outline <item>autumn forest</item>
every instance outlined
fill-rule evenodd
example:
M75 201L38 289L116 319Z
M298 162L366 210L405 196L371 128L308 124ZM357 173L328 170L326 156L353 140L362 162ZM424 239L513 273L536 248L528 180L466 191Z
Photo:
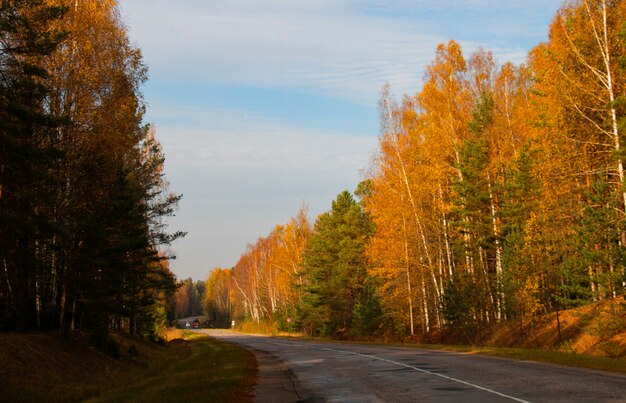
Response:
M206 284L206 310L213 317L273 324L281 330L336 337L425 335L448 329L476 329L512 319L531 320L535 316L624 295L626 278L626 191L624 183L624 132L626 121L626 1L577 0L566 2L552 19L547 42L536 45L523 65L499 64L492 53L484 48L466 55L455 40L439 45L426 71L420 91L394 101L387 86L382 89L379 102L380 130L378 150L357 190L340 192L328 211L309 222L305 206L297 216L247 247L233 268L213 269Z
M523 64L499 63L492 52L481 48L468 55L454 39L436 47L418 92L395 98L389 85L382 86L379 100L380 132L377 150L356 189L339 192L327 211L310 221L306 205L294 217L248 246L233 268L214 268L200 288L189 279L179 283L169 268L170 244L185 233L168 231L166 218L174 213L181 196L170 191L164 172L165 157L154 127L144 122L146 107L141 90L148 74L140 50L131 44L115 2L95 0L5 0L0 5L0 331L86 331L106 350L110 332L133 333L156 339L169 324L168 310L182 316L204 311L215 326L245 323L267 324L283 331L330 337L418 337L457 329L472 331L510 320L532 321L536 316L623 296L626 288L626 186L624 179L626 112L626 1L568 0L553 18L546 42L536 45Z

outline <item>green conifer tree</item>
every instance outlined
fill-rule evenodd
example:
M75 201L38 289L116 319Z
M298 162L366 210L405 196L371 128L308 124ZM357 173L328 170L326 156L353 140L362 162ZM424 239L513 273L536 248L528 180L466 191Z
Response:
M48 92L48 73L42 66L41 59L55 50L66 34L52 28L52 23L63 16L66 10L62 7L51 7L38 0L8 0L0 2L0 129L0 264L3 268L0 281L0 328L14 328L24 330L41 326L41 308L36 304L38 288L47 277L44 269L43 253L54 230L50 217L53 208L51 194L53 189L50 174L58 157L51 138L55 128L63 121L47 112L44 102Z
M372 292L365 286L367 275L367 262L364 251L366 243L373 230L373 225L368 216L348 191L344 191L333 201L331 210L319 216L315 224L313 236L303 259L303 274L308 284L304 289L303 303L300 308L301 324L313 334L336 336L349 332L354 321L355 307L361 324L372 329L371 318L364 319L363 315L371 315L375 310L369 301L371 296L364 295Z
M493 228L492 196L496 186L491 183L488 171L490 159L489 143L486 137L486 132L491 124L494 102L490 94L484 93L478 101L473 112L473 118L468 124L473 137L465 141L461 150L458 168L461 174L454 184L456 195L453 201L455 207L453 213L456 218L451 225L458 231L455 243L456 256L460 259L459 265L472 279L462 276L467 281L451 281L448 287L448 305L444 307L445 315L450 318L471 318L472 323L486 322L497 318L500 302L500 286L495 264L496 258L496 240ZM460 301L466 293L464 289L469 281L474 287L471 303ZM453 312L460 307L471 310L471 315L467 312Z

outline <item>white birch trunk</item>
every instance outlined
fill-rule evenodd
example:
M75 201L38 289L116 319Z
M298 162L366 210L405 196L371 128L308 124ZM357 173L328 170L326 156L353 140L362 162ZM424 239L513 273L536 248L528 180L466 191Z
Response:
M487 175L491 214L493 235L495 240L496 252L496 287L498 294L498 300L497 319L500 320L503 316L505 296L502 286L502 275L503 271L502 264L502 246L500 240L500 232L497 219L497 208L492 190L491 177L489 173Z
M419 230L419 235L423 245L425 255L428 262L428 270L432 272L433 264L428 244L422 224L418 214L418 210L409 182L404 162L402 158L396 136L397 134L394 127L394 132L391 133L392 141L398 162L400 166L403 183L405 187L409 201L411 205L414 218ZM388 102L385 101L390 122L393 122L393 117ZM426 298L425 283L422 278L423 297ZM428 323L428 318L425 318L427 328L430 329L430 325ZM440 299L439 292L436 286L436 281L435 286L439 300ZM428 310L427 306L425 306L425 314L427 314ZM437 300L437 304L441 303Z
M423 274L422 272L421 284L422 298L423 317L424 315L423 321L425 334L430 332L430 323L429 316L428 301L426 287Z
M406 223L406 219L403 213L403 238L404 242L405 262L405 267L407 283L407 287L409 311L410 331L411 336L415 335L414 326L413 307L412 290L409 255L408 242L407 238Z

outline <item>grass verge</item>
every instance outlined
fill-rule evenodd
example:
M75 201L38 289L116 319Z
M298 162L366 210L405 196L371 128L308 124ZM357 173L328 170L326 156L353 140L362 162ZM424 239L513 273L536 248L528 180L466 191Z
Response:
M65 336L55 332L41 333L0 333L0 402L68 402L91 401L107 402L124 401L142 402L195 401L243 402L251 401L251 388L256 376L256 362L253 354L239 347L189 332L182 333L171 332L170 336L175 339L163 346L134 337L119 335L114 336L120 347L121 358L117 361L94 349L89 342L89 336L76 333Z
M158 365L145 371L140 381L117 389L89 401L94 402L172 402L187 401L244 402L252 400L251 390L256 372L256 364L253 354L237 346L219 341L200 334L183 332L184 339L173 340L168 352L159 360Z
M437 345L421 345L417 347L432 349L437 349L451 351L502 357L530 361L535 361L554 364L598 370L615 372L626 373L626 360L623 358L614 358L593 356L549 350L491 347L459 346Z

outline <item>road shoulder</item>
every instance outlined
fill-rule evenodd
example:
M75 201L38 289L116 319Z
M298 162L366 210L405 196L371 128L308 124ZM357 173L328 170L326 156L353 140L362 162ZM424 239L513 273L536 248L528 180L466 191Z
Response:
M250 349L254 354L257 360L258 366L258 376L257 383L254 388L254 401L260 403L272 402L277 403L307 402L315 402L311 393L300 385L297 379L287 364L270 353L260 350Z

